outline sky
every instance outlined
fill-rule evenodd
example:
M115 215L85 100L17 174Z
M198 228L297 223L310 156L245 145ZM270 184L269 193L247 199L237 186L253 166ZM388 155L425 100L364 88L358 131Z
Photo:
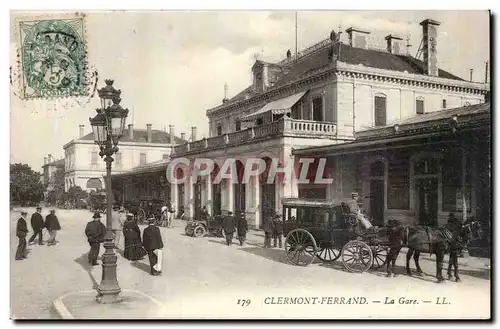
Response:
M228 97L232 97L251 84L251 70L256 54L266 61L278 61L284 58L288 49L295 50L295 11L183 11L162 11L142 12L126 11L104 12L86 12L86 35L89 65L99 73L99 88L104 87L104 79L113 79L115 88L122 90L122 106L130 110L127 124L133 123L135 127L145 129L148 122L157 130L174 124L177 137L182 132L189 134L190 126L198 126L198 138L208 137L208 122L206 110L221 104L224 94L224 83L228 84ZM353 26L371 31L371 42L383 47L385 36L392 33L411 39L411 54L415 56L422 36L420 21L429 18L439 21L438 53L439 67L468 80L469 70L474 69L473 80L484 82L485 61L489 61L490 45L489 13L485 11L298 11L298 51L329 37L330 30L346 29ZM94 116L99 103L97 95L92 99L50 101L46 100L27 101L19 99L15 90L11 88L10 111L11 163L23 162L40 172L44 156L51 154L57 159L64 157L63 145L78 136L78 125L85 124L85 133L92 132L88 119ZM11 65L15 62L16 40L15 28L11 22Z

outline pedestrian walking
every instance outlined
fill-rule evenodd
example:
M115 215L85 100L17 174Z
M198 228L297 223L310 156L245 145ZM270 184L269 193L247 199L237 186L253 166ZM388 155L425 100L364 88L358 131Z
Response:
M230 211L229 211L227 217L226 215L223 221L223 227L226 238L226 242L228 246L231 246L233 238L234 233L236 229L236 224L235 219L232 212Z
M240 246L244 246L243 245L246 239L246 234L248 230L248 224L246 220L245 215L242 213L239 218L237 222L237 229L238 239L240 243Z
M277 245L277 242L279 242L279 248L282 248L283 227L283 222L281 216L278 214L274 216L273 223L273 245L276 249Z
M114 239L115 249L119 249L120 242L124 223L126 219L125 216L125 211L123 207L118 206L113 210L112 215L112 228Z
M154 219L149 219L149 226L144 229L143 234L143 245L145 250L147 251L150 263L150 274L154 276L159 276L162 272L162 249L164 245L162 240L161 233L158 227L154 225Z
M90 250L88 254L88 262L93 266L98 265L97 260L99 253L100 249L100 245L104 240L106 232L106 228L104 224L100 220L101 216L99 212L95 212L93 216L93 220L87 223L85 230L85 233L87 237L88 242L90 246Z
M273 220L272 220L274 216L266 219L263 226L264 232L265 233L264 248L270 248L271 246L271 240L274 230Z
M163 206L161 209L160 226L163 227L167 227L168 225L168 208L167 206Z
M51 210L49 215L46 216L45 221L45 226L49 232L50 237L47 244L49 246L55 245L56 243L56 239L57 231L61 229L61 227L57 217L55 214L55 210Z
M174 208L174 204L169 200L167 200L167 205L166 203L167 211L167 227L171 228L172 226L172 220L174 216L175 211Z
M36 212L32 214L31 219L31 226L33 230L33 234L30 238L28 242L29 242L29 244L33 243L37 236L38 236L38 243L39 245L43 245L43 236L44 220L41 214L42 209L39 205L36 209Z
M203 206L201 213L201 220L203 221L207 221L209 217L209 214L206 208L206 206Z
M127 214L127 219L123 225L124 245L124 257L128 260L132 261L136 261L142 259L146 254L146 252L142 246L141 236L141 232L133 214Z
M16 228L16 235L18 238L18 245L17 250L15 256L15 260L22 260L27 258L27 245L26 238L28 231L27 223L26 222L27 212L23 211L21 211L21 216L18 220Z

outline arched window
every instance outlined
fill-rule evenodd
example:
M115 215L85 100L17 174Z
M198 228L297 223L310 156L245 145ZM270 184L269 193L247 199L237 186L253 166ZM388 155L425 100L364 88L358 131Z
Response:
M376 94L374 98L374 124L376 127L381 126L385 126L387 122L387 115L386 110L387 112L387 106L386 95L382 94Z
M424 102L424 98L422 97L417 97L416 100L416 113L417 115L424 114L425 112Z

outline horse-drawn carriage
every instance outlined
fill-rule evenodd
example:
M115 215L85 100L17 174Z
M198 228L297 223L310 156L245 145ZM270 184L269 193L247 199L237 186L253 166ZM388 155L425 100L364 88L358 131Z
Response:
M290 262L296 265L306 266L310 264L317 258L324 262L332 262L340 258L346 269L352 272L364 272L371 267L379 267L385 264L387 252L387 229L371 227L369 221L360 214L358 206L353 199L338 199L330 201L290 198L282 200L285 241L285 251Z
M128 201L124 202L124 207L129 213L133 214L136 219L138 224L144 224L148 218L154 217L156 221L160 221L161 217L161 208L166 205L166 201L159 199L145 199L147 198L136 201Z
M95 192L89 194L89 208L91 212L100 212L104 213L106 210L106 193L104 192Z
M223 224L224 216L220 215L216 215L207 219L208 220L203 220L199 221L195 220L188 221L186 225L185 230L186 235L194 237L203 237L208 234L212 236L219 237L225 237L223 228Z

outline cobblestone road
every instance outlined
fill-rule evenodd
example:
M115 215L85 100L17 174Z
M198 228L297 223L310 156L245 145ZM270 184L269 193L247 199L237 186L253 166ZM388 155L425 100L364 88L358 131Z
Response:
M118 277L121 288L139 290L152 296L164 303L168 316L172 318L252 318L273 317L296 318L346 318L375 317L413 318L422 316L464 318L489 316L490 292L489 272L486 259L462 258L460 271L463 283L446 282L442 284L434 283L435 262L426 255L421 262L421 267L427 275L423 277L409 277L401 275L396 278L385 278L383 272L371 271L361 274L346 273L340 263L324 264L318 261L307 267L298 267L287 264L283 249L262 249L263 232L251 231L246 246L227 247L221 239L210 237L195 239L184 235L185 222L175 221L172 229L161 228L165 244L163 276L150 277L147 259L132 263L118 256ZM19 318L53 318L57 316L52 309L52 302L62 295L83 290L90 290L101 279L101 267L88 268L86 264L88 248L84 234L84 227L91 216L90 212L83 210L57 210L62 228L57 239L59 243L53 247L32 245L28 259L21 261L13 261L17 242L15 235L15 224L19 215L17 211L11 212L11 311ZM329 304L303 305L276 305L280 297L352 297L363 296L368 300L366 305L333 305ZM403 273L404 255L399 256L397 271ZM406 300L416 300L418 305L400 304L401 296ZM239 299L251 300L250 305L243 307L237 304ZM445 305L436 305L437 297L446 297ZM395 300L395 305L385 305L386 297ZM28 209L30 217L34 209Z

